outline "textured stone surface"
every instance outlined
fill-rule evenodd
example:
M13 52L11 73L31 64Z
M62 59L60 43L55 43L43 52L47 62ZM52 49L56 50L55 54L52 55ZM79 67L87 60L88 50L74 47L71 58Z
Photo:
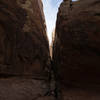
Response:
M21 79L23 78L13 77L12 78L0 79L0 100L54 100L54 97L52 96L48 96L47 93L49 92L48 83L47 81L41 80L30 79L32 78L29 79L25 78Z
M48 67L49 59L49 49L48 40L46 34L46 29L44 16L43 9L42 1L40 0L0 0L0 73L3 74L13 74L17 75L22 74L31 75L35 74L38 75L42 74L41 75L47 72L45 69Z
M50 61L49 46L47 37L46 33L46 29L42 2L41 0L0 0L0 100L54 100L54 96L50 96L50 82L48 74L49 76Z
M75 89L70 89L63 91L63 96L64 98L62 99L67 100L99 100L100 98L100 90L99 92L97 91L93 91L84 89L80 89L74 88Z
M56 26L56 32L54 44L54 50L53 54L54 64L58 70L58 76L61 80L63 86L68 87L79 87L96 88L100 89L100 45L99 47L100 43L100 1L98 0L80 0L76 2L73 3L72 10L69 5L69 4L70 3L66 0L61 5L59 9Z

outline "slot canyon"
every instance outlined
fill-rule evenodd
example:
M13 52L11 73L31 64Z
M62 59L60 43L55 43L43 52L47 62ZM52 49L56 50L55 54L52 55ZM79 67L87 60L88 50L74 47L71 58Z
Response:
M47 35L47 29L45 17L43 9L43 0L0 0L0 100L100 100L100 46L99 48L100 42L100 0L79 0L75 1L69 0L63 0L58 10L54 37L53 37L51 49L52 49L52 57L50 56L49 41Z

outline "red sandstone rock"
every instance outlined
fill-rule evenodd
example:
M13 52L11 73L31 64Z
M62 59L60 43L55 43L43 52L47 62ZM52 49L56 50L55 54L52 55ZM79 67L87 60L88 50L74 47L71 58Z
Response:
M80 87L88 87L94 88L92 87L98 88L96 87L100 88L100 46L100 1L98 0L80 0L76 2L73 3L72 9L70 8L69 3L67 0L66 1L62 3L59 9L59 11L57 19L56 30L56 34L54 44L54 51L53 55L54 63L57 67L58 69L58 74L61 79L62 83L62 85L64 85L67 87L71 86Z
M43 10L43 6L41 0L0 0L0 74L5 74L20 75L33 75L37 74L42 75L46 72L44 68L48 67L49 59L49 49L48 40L46 34L46 29L44 15Z
M54 100L54 96L48 95L50 91L50 84L48 80L49 79L48 75L49 75L48 69L50 65L50 60L49 47L48 40L46 34L46 29L44 15L43 10L43 6L41 0L0 0L0 100Z

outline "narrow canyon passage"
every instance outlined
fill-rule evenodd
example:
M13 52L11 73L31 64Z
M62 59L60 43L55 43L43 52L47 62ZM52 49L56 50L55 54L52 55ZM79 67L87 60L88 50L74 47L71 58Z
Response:
M100 54L100 46L99 48L100 42L100 1L98 0L55 0L57 1L51 0L0 0L0 100L100 100ZM51 60L49 46L52 42L52 58ZM56 33L52 36L52 32ZM53 41L52 39L53 36Z

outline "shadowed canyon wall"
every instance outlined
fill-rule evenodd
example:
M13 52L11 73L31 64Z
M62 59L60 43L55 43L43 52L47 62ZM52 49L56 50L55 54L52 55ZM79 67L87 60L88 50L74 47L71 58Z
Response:
M42 1L40 0L0 0L0 100L53 100L53 96L48 96L49 92L49 81L48 83L49 75L50 61L49 46L47 37L46 32L45 18L44 17Z
M53 47L53 58L51 63L50 57L48 40L46 33L46 28L42 2L41 0L0 0L0 100L58 100L100 100L100 61L100 46L99 48L100 42L100 33L99 29L100 25L100 0L81 0L73 3L73 5L70 5L70 0L64 0L59 9L56 25L56 30L54 42ZM58 96L62 98L54 98Z
M3 74L25 74L29 75L38 74L42 73L41 74L45 73L45 67L49 66L48 65L49 55L49 50L48 41L46 33L45 18L44 20L43 6L41 0L14 0L16 1L10 0L1 0L0 3L0 73Z
M61 83L61 87L67 88L67 89L68 90L68 88L88 88L87 89L91 88L93 92L93 90L93 89L100 90L100 46L100 1L98 0L80 0L76 2L73 2L71 6L70 4L70 0L64 0L59 9L58 15L57 17L55 38L54 42L53 51L54 68L56 65L56 67L58 71L58 78L60 78ZM95 99L94 93L92 93L86 95L89 95L86 97L85 98L86 94L83 92L73 89L73 92L71 91L67 91L66 97L66 99L64 100L88 100L88 97L90 94L91 94L90 98L89 100L99 100L100 98L100 97L96 97ZM73 96L77 95L78 97L75 97L67 99L68 95ZM82 93L85 95L82 98ZM81 95L80 98L79 95L80 95Z

